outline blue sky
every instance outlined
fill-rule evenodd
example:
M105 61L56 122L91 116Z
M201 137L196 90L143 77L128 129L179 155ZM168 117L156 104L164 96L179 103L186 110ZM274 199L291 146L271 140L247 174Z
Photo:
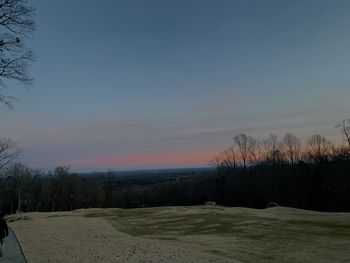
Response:
M231 145L233 133L242 132L261 138L272 132L282 136L288 131L304 139L315 133L320 133L333 140L338 133L334 126L339 120L350 118L349 104L350 94L350 1L271 1L246 0L218 1L173 1L113 0L93 1L87 0L63 1L32 0L31 4L36 8L37 29L33 38L28 41L38 58L30 70L35 82L29 91L19 87L11 87L10 94L20 98L12 112L0 107L0 136L15 139L22 149L22 161L35 167L48 168L58 165L71 165L75 170L122 169L207 165L212 154ZM149 154L152 158L142 161Z

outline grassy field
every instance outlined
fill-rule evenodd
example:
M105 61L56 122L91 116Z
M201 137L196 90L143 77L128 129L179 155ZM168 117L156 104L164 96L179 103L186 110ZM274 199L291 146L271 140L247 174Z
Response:
M188 247L238 260L245 262L350 262L350 213L322 213L282 207L278 207L261 210L242 208L231 208L216 206L212 207L206 206L198 206L196 207L172 207L131 209L127 210L121 209L100 209L84 210L83 214L87 217L93 217L104 218L118 230L133 236L137 236L152 239L159 239L170 244Z

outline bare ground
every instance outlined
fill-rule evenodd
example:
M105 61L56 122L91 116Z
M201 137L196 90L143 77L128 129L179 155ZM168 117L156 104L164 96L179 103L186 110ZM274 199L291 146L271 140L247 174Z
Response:
M91 209L60 213L31 213L9 218L13 221L10 225L15 231L29 263L52 262L350 262L350 213L323 213L280 207L261 210L242 208L235 208L198 206L196 207L172 207L133 209Z

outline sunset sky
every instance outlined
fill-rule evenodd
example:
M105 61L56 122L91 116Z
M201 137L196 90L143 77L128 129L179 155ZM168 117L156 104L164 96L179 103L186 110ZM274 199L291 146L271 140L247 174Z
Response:
M350 1L344 0L327 1L319 0L210 0L123 0L63 0L59 1L33 0L29 1L36 9L37 31L28 44L36 52L37 60L29 70L35 81L29 91L20 86L9 87L10 94L19 97L14 110L9 110L3 105L0 109L0 136L14 139L22 149L21 160L32 167L48 169L58 165L70 165L74 171L82 171L205 166L216 153L232 144L232 136L240 131L261 139L272 132L282 136L289 131L304 140L312 134L319 133L334 141L339 133L334 127L339 120L350 118Z

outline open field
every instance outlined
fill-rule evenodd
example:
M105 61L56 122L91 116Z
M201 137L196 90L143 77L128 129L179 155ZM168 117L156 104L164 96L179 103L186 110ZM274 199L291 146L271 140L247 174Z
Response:
M16 232L29 262L97 262L350 262L350 213L323 213L280 207L271 208L262 210L239 208L197 206L195 207L171 207L132 209L128 210L120 209L91 209L60 213L37 213L23 214L20 219L13 217L9 219L15 220L10 224Z

